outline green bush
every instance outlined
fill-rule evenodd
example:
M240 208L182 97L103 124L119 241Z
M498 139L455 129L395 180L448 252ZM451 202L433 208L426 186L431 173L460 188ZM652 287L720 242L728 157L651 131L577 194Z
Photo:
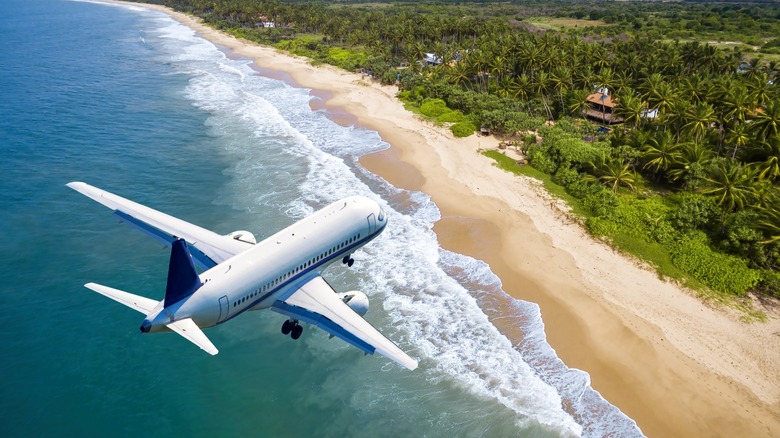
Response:
M552 178L552 181L568 189L571 186L575 184L579 184L582 177L577 171L568 167L560 167L555 173Z
M353 71L361 67L366 61L368 57L365 53L355 51L336 47L330 47L327 52L327 57L323 60L328 63L349 71Z
M618 204L618 200L612 191L600 185L600 189L589 194L582 199L582 205L585 210L596 216L607 216Z
M765 293L773 296L780 299L780 272L773 271L769 270L761 270L761 278L758 287L761 290Z
M608 237L615 236L618 232L618 228L615 223L602 217L594 216L589 216L585 222L586 226L592 235L599 237L607 236Z
M544 149L535 147L528 150L527 157L531 166L540 171L547 174L553 174L558 167L557 163L550 157Z
M453 124L450 129L455 136L460 138L463 137L467 137L475 133L477 129L475 125L470 121L464 121Z
M457 110L449 111L442 114L437 118L438 121L444 123L455 123L465 121L466 119L465 115Z
M395 84L399 76L397 72L393 70L387 70L381 75L380 82L385 85L388 85Z
M443 114L451 111L447 106L444 100L437 98L426 98L420 107L420 112L426 116L435 118Z
M694 232L687 235L682 239L669 247L674 265L716 291L742 296L749 290L757 285L761 279L760 272L749 268L744 260L737 257L714 251L710 246L706 235L701 232Z

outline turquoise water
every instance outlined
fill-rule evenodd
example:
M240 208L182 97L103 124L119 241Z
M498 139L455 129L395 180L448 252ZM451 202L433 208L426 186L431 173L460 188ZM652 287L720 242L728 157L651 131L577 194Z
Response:
M249 61L231 56L165 16L138 8L52 0L0 2L0 227L2 331L2 431L9 435L84 435L421 436L641 436L634 423L590 388L587 374L564 367L546 343L538 306L506 297L497 279L482 262L441 250L430 228L440 213L425 195L398 190L357 166L359 155L388 147L375 132L334 124L323 111L310 111L311 92L258 74ZM127 226L118 225L108 210L63 186L74 179L84 181L222 233L246 228L262 238L342 196L362 194L384 204L391 222L381 237L356 254L353 269L333 265L324 275L338 290L363 289L372 300L367 319L421 362L412 373L380 357L370 357L310 326L296 343L278 333L283 317L271 312L255 312L205 332L221 352L213 358L174 334L140 335L137 328L143 316L82 287L91 280L160 300L165 287L169 251ZM524 333L523 339L508 339L493 326L491 319L512 317Z

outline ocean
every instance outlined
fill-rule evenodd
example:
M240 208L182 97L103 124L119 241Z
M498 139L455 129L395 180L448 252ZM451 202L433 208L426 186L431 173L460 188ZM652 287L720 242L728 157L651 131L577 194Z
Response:
M263 75L252 63L208 42L165 15L138 7L60 0L6 0L0 3L0 254L2 349L2 432L8 436L210 436L504 437L643 436L636 424L591 388L588 374L563 365L547 342L538 306L506 296L499 280L482 261L443 250L431 229L440 212L424 193L401 190L359 167L359 156L389 147L374 131L337 125L325 110L311 110L312 92ZM138 329L142 315L82 287L90 280L160 300L164 294L169 250L112 217L110 211L64 186L71 181L83 181L221 233L247 229L261 239L341 197L360 194L377 200L389 214L385 233L354 255L355 267L332 266L323 274L337 290L365 290L372 303L366 319L421 363L411 372L379 356L369 356L309 325L298 342L279 333L284 317L273 312L253 312L205 332L221 352L213 358L174 334L140 335ZM509 340L491 321L512 319L522 336Z

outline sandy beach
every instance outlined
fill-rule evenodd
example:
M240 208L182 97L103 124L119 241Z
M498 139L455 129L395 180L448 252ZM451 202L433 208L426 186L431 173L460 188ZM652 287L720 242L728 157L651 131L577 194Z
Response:
M397 88L379 85L364 77L327 66L312 66L305 60L239 40L201 24L197 19L160 6L133 4L165 12L205 38L255 62L260 69L274 71L302 87L311 88L323 101L313 104L326 106L340 123L357 124L377 131L392 148L363 158L361 164L398 187L422 191L430 195L443 214L435 229L444 248L485 260L502 281L504 290L514 297L540 304L549 342L568 366L589 372L593 388L637 422L647 437L739 436L754 437L780 437L780 313L770 310L768 323L745 323L740 312L705 303L690 292L658 278L656 274L589 236L580 225L569 219L564 205L549 196L536 181L503 172L477 150L497 147L498 141L490 136L455 139L447 129L436 127L407 112L396 98ZM499 329L511 333L511 322Z

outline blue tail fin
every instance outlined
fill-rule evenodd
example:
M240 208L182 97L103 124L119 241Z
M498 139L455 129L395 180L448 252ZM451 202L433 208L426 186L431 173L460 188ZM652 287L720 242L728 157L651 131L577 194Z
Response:
M178 239L172 243L171 257L169 267L166 292L164 302L165 307L175 303L193 294L202 284L196 271L193 260L186 243L184 239Z

